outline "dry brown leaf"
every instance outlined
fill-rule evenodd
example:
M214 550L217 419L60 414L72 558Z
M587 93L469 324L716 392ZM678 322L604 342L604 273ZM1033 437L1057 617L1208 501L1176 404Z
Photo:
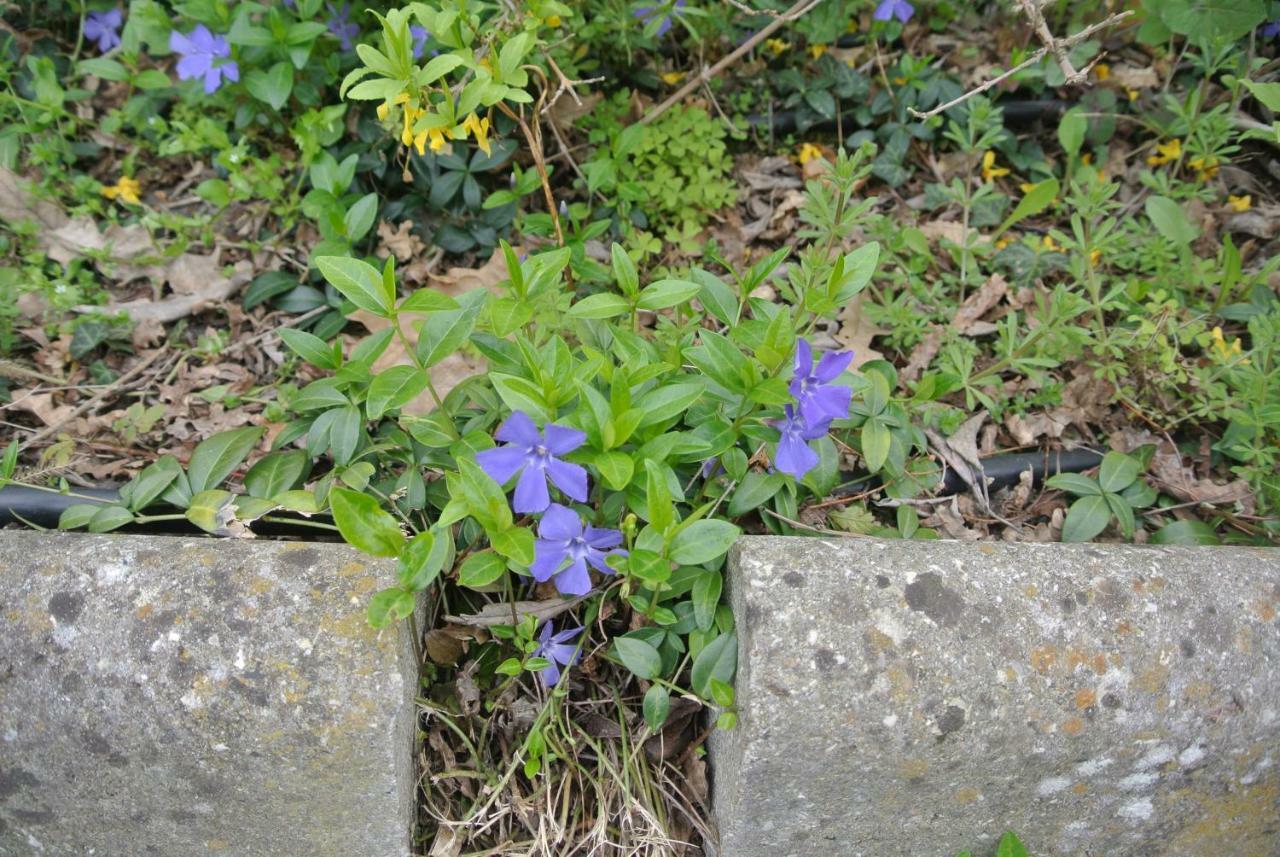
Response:
M426 253L426 247L422 240L411 231L413 224L407 220L394 227L389 221L383 220L377 225L377 234L379 238L379 244L378 251L380 255L389 255L393 254L398 261L402 262Z
M1181 453L1165 441L1158 446L1151 463L1149 471L1163 491L1182 501L1218 505L1242 503L1247 513L1252 513L1254 506L1254 495L1247 482L1238 479L1227 483L1218 482L1212 479L1197 477L1193 468L1184 466Z
M835 334L835 339L844 347L854 352L851 368L855 369L870 361L883 359L884 355L870 346L871 341L874 337L888 333L870 321L862 310L866 294L861 294L848 303L840 312L838 318L841 327Z
M592 112L603 97L603 91L594 91L584 96L574 97L566 92L558 97L543 111L562 132L571 128L577 119Z
M495 250L487 262L478 268L452 268L442 274L430 276L429 285L451 295L455 295L478 288L486 288L492 290L494 286L508 279L509 275L504 254L499 250ZM521 246L512 248L518 257L523 252Z
M143 299L109 304L105 306L76 306L75 311L82 312L125 313L136 322L151 321L166 323L181 319L209 308L227 299L240 287L252 278L254 270L253 263L246 259L236 263L233 274L229 277L219 275L201 286L198 292L190 294L182 294L158 300Z
M42 226L41 233L59 228L67 222L67 217L58 205L49 201L38 199L28 192L23 178L7 168L0 167L0 219L10 223L15 223L28 219L34 220Z
M216 255L198 255L187 253L176 258L165 268L165 276L174 294L188 296L205 294L212 283L222 279L222 267L218 264Z
M943 328L933 325L923 339L913 348L907 364L899 374L904 384L914 382L930 364L938 352L942 343L943 335Z
M979 319L992 309L1004 298L1008 296L1008 283L1002 275L995 273L977 290L968 296L958 309L950 325L953 329L962 334L970 333Z
M1160 78L1153 66L1133 66L1118 64L1110 66L1110 79L1123 88L1139 90L1157 88L1160 84Z

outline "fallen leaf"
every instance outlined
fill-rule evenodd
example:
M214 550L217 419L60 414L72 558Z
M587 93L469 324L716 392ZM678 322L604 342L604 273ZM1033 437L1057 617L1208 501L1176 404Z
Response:
M953 329L962 334L969 333L979 319L993 308L1008 295L1008 283L1002 275L997 273L991 275L980 288L968 296L958 309L950 324Z
M404 261L426 253L426 247L422 240L411 231L413 224L407 220L394 227L389 221L383 220L378 224L377 233L380 242L378 249L379 256L393 254L398 261Z
M934 324L921 341L917 343L909 356L908 363L900 372L900 377L904 384L914 382L930 364L938 352L942 343L943 335L943 328Z
M880 335L887 333L870 321L862 310L866 294L861 294L848 303L839 313L838 318L840 326L834 337L840 344L854 352L851 368L855 369L870 361L884 359L884 355L870 346L871 340Z
M513 615L520 617L531 613L540 623L572 608L590 596L580 596L569 600L558 598L539 601L518 601L507 603L495 602L484 605L478 612L461 616L446 616L445 620L456 624L477 627L489 627L501 624L511 624Z
M1121 64L1115 64L1110 67L1110 79L1119 86L1128 89L1152 89L1160 86L1160 80L1155 68L1151 66L1133 66Z
M228 299L236 290L252 278L254 271L253 263L245 258L235 265L234 273L229 277L220 275L202 285L197 293L176 295L158 300L144 299L114 303L103 306L82 305L74 308L77 312L99 312L107 314L126 313L135 323L149 320L164 323L175 321L197 313Z

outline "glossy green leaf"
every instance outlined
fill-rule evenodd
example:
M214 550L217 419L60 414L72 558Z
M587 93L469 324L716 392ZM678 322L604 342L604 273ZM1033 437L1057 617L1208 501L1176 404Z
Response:
M470 555L463 562L459 570L458 581L460 585L475 589L486 587L494 583L506 572L507 565L504 559L493 551L481 551Z
M642 707L644 720L650 731L656 733L663 727L669 715L670 709L670 693L665 686L653 683L645 694Z
M1130 456L1117 451L1110 451L1105 454L1099 469L1098 482L1104 492L1117 493L1128 487L1136 478L1140 468L1139 462Z
M389 368L375 376L370 384L366 399L366 414L370 420L378 420L388 411L398 409L409 403L426 390L428 382L426 373L412 366L400 365Z
M382 509L373 497L343 488L333 488L329 497L335 523L344 539L358 549L375 556L392 557L397 556L405 541L396 519Z
M1111 511L1104 496L1099 494L1082 497L1074 502L1070 508L1064 521L1062 535L1062 542L1088 542L1102 532L1111 520Z
M658 650L643 640L633 637L624 637L614 639L614 653L618 658L633 674L642 679L651 680L660 675L662 660Z
M195 494L218 487L243 461L256 446L264 431L263 427L249 426L218 433L199 444L195 449L188 464L187 475L191 493Z
M671 560L683 565L697 565L711 561L724 555L741 533L740 528L728 521L717 519L695 521L682 529L673 539L668 554Z
M327 281L345 297L358 307L380 317L390 317L394 302L394 295L387 292L381 272L359 259L341 256L321 256L313 260L314 264Z
M711 699L711 680L715 679L726 683L732 682L737 663L737 639L735 633L723 634L706 644L694 660L691 670L690 677L692 688L697 694L705 699Z

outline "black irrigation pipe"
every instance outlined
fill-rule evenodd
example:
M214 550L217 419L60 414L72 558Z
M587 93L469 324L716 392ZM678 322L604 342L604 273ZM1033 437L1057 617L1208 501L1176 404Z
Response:
M112 503L118 499L118 490L111 488L76 488L79 497L15 485L0 488L0 526L24 522L43 527L56 527L59 517L67 507L88 502L82 498L86 496ZM1034 484L1041 484L1045 476L1063 472L1079 472L1097 466L1102 456L1086 449L1007 454L983 459L982 465L990 490L1016 485L1022 472L1031 469ZM254 530L261 535L298 537L315 541L318 534L316 528L281 521L259 523ZM123 531L161 533L201 533L199 529L184 520L126 526ZM849 479L835 492L838 496L858 493L877 486L881 480L875 476L850 474ZM966 490L967 486L953 470L946 470L942 493L956 493Z

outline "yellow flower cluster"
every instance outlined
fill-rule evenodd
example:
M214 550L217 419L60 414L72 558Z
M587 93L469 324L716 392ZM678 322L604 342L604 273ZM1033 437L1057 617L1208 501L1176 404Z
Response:
M1182 153L1181 143L1180 139L1176 138L1167 143L1158 143L1156 147L1158 153L1147 157L1146 161L1148 165L1157 166L1173 162L1180 158Z
M764 40L763 46L776 57L781 55L790 49L791 45L787 42L781 39L775 38Z
M1251 195L1247 194L1242 196L1228 195L1228 206L1236 212L1241 213L1248 211L1251 207L1252 202Z
M141 185L136 179L123 175L114 186L104 186L100 191L101 195L108 199L118 199L123 202L131 204L140 204Z
M1193 159L1187 162L1189 166L1197 171L1197 177L1199 181L1203 182L1214 177L1217 173L1219 168L1219 163L1216 157L1212 156L1206 156Z
M806 164L812 160L824 158L822 150L816 145L805 141L801 146L797 155L800 165Z
M989 150L983 154L982 165L982 174L984 181L990 182L995 179L1009 174L1010 170L1006 168L995 167L996 157L996 153Z
M444 127L438 126L415 132L414 127L418 120L427 114L426 110L411 101L410 95L406 92L401 92L394 98L392 104L402 106L402 126L401 141L404 146L415 148L419 155L423 155L428 147L433 152L438 152L447 147L450 135ZM487 155L491 155L492 151L488 136L490 128L490 121L488 117L480 118L473 112L466 117L461 125L463 136L474 135L478 146ZM389 106L384 102L376 109L379 119L385 120L390 112Z
M1213 353L1224 361L1228 361L1240 358L1243 356L1241 339L1236 337L1228 344L1220 327L1216 326L1211 331ZM1245 359L1242 363L1247 364L1249 360Z

